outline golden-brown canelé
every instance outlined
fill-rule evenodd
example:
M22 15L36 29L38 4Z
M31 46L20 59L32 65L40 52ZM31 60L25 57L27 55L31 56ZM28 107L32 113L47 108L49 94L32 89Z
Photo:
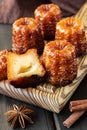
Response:
M0 52L0 81L6 79L7 77L7 60L8 50L3 50L1 51Z
M38 53L41 54L43 50L44 46L44 42L42 38L41 31L35 19L26 17L27 18L21 18L17 20L13 23L12 32L12 48L13 52L15 52L19 54L21 54L25 52L29 49L34 48L36 48Z
M57 23L56 28L56 30L55 39L59 40L57 39L61 40L59 39L63 40L62 39L66 40L75 46L76 51L76 55L79 55L86 51L87 46L86 42L85 31L84 27L81 21L80 20L73 17L69 17L71 18L66 18Z
M77 73L77 64L75 51L75 47L73 45L66 41L62 40L54 40L56 41L51 41L47 44L46 45L44 49L43 56L43 63L45 67L46 71L47 81L53 84L61 86L62 85L64 85L70 82L72 82L72 81L75 77Z
M9 52L7 59L8 64L7 65L7 73L8 81L13 85L16 87L24 88L29 87L35 86L43 81L44 78L43 78L45 74L45 70L43 66L40 61L39 57L37 53L37 50L35 49L29 49L26 53L22 54L18 54L11 52Z
M35 18L38 22L40 26L42 33L42 34L44 38L44 39L48 40L49 39L54 39L55 35L55 32L56 24L61 18L62 17L60 8L56 5L54 4L43 4L39 6L38 6L34 12Z

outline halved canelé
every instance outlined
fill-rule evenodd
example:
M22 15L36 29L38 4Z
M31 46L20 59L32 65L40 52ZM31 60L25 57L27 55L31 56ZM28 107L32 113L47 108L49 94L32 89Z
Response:
M33 87L42 82L43 82L44 77L45 73L45 70L41 63L39 59L39 57L37 53L37 50L35 49L29 49L26 53L22 54L18 54L11 52L8 54L7 63L8 61L7 68L7 73L8 81L13 85L16 87L24 88L32 86L30 87L34 86Z

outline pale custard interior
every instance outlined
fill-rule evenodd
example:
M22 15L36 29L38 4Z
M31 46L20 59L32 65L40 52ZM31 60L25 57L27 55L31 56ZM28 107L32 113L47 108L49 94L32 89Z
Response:
M24 56L20 55L13 54L12 58L12 60L10 56L11 62L10 60L10 65L13 70L12 75L10 72L10 76L12 76L9 78L13 78L14 76L14 78L25 77L29 77L33 75L36 75L41 77L44 76L45 72L44 68L43 68L42 64L41 64L39 59L35 53L32 52L26 55L23 54L23 55Z

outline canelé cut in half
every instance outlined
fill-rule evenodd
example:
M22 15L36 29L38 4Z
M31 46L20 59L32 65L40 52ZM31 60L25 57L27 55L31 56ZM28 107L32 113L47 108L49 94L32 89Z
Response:
M37 53L36 49L29 49L26 53L22 54L18 54L11 52L8 54L7 63L8 61L7 67L7 71L8 81L13 85L16 87L21 87L25 88L30 86L32 86L30 87L35 86L41 82L42 82L43 78L43 77L45 74L45 70L41 63L39 59L39 57Z

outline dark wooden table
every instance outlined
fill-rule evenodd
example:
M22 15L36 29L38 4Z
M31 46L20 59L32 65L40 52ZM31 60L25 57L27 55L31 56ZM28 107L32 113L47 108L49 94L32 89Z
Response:
M13 99L4 95L5 94L1 95L0 93L0 130L12 130L11 126L12 125L7 122L7 116L3 114L11 108L13 104L16 104L20 106L20 105L25 104L27 105L27 107L32 109L36 112L35 113L32 117L32 118L34 121L35 122L34 125L29 125L28 123L25 130L86 130L87 128L87 113L85 113L82 117L72 128L68 129L64 127L62 123L70 114L68 107L69 105L69 101L64 108L60 113L60 114L53 113L41 108L34 106L30 104L27 104L23 102L19 101L15 99ZM4 24L0 24L0 50L8 48L11 48L11 40L12 38L11 25ZM78 88L75 93L70 100L73 99L80 99L87 98L87 76L86 76ZM19 127L15 129L17 130L21 130L21 128ZM57 0L54 0L55 3L57 3ZM60 3L60 4L62 7L64 6ZM75 13L77 12L73 12L71 13ZM66 8L63 9L67 10ZM0 0L1 1L3 0ZM61 0L60 1L61 3Z
M32 118L34 121L35 122L34 125L31 125L27 124L26 129L27 130L69 130L63 126L62 122L70 115L69 109L69 101L64 108L59 114L53 113L41 108L34 106L30 104L27 104L23 102L17 100L10 97L5 96L4 93L2 96L0 93L0 130L12 130L11 126L12 125L7 122L7 116L3 114L11 108L13 104L15 104L19 106L23 104L26 104L27 107L32 109L36 112L35 113ZM8 48L11 48L12 43L11 42L12 38L11 25L4 24L0 24L0 50ZM79 86L75 93L71 98L70 101L71 99L75 100L78 99L82 99L87 98L87 76L86 76ZM87 113L74 125L75 126L69 129L71 130L85 130L87 127ZM19 127L15 130L21 130L21 128Z
M62 111L58 114L53 113L54 120L56 128L58 129L56 130L87 130L87 111L74 125L70 128L69 129L63 126L63 121L71 115L70 111L69 110L69 102L72 100L87 99L87 76L86 76L78 87L77 89L70 99L67 103Z
M32 109L36 112L35 113L32 118L34 121L35 122L34 125L28 125L26 126L26 130L55 130L53 117L52 112L50 112L41 108L28 104L25 103L17 100L15 99L13 99L4 95L5 94L1 95L0 93L0 130L12 130L11 126L12 125L7 122L7 117L4 113L11 108L12 108L12 105L15 104L19 106L25 104L26 104L27 107ZM11 29L11 25L6 25L0 24L0 50L6 49L7 48L11 48L11 44L12 46L11 42L12 36ZM21 130L21 128L19 127L15 130Z
M11 108L12 108L12 105L15 104L19 106L25 104L26 104L27 108L29 108L35 111L34 115L32 115L32 119L34 122L34 124L33 125L27 124L26 123L26 127L25 130L55 130L54 123L52 115L52 113L38 107L36 107L32 105L21 102L5 96L4 95L0 95L0 130L6 130L4 129L9 130L13 130L10 123L7 122L7 117L4 113ZM16 130L20 130L22 129L19 125L16 129Z

